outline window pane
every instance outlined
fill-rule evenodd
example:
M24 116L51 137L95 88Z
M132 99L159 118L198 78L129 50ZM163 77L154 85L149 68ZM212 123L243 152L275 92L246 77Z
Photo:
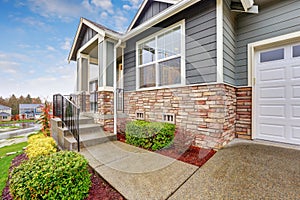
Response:
M155 40L153 39L151 40L146 42L140 45L139 46L139 51L138 49L139 57L139 63L140 65L148 63L155 61Z
M293 49L293 57L300 57L300 45L296 46L294 46Z
M174 29L163 34L158 37L158 59L162 59L175 55L180 54L181 50L180 45L181 47L181 37L180 35L181 31L180 27L178 27Z
M266 62L278 60L284 59L284 49L282 48L280 49L274 50L260 53L260 62Z
M181 82L181 71L180 58L177 58L173 59L159 63L159 73L160 77L159 84L160 86L167 85L180 84Z
M148 65L150 66L141 67L139 72L140 76L140 88L155 87L156 85L156 78L155 65Z

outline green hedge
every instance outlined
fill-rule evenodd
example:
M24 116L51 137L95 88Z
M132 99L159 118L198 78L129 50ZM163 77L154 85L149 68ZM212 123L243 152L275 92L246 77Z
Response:
M11 174L10 191L14 198L15 199L73 199L75 200L84 199L88 194L91 183L90 178L90 174L87 167L87 160L78 153L66 151L62 151L60 152L54 153L47 156L41 156L30 159L14 169Z
M141 120L135 120L137 121L132 121L126 124L126 132L125 130L126 138L126 142L135 146L142 147L147 149L158 150L165 147L170 145L172 143L174 136L175 129L175 125L173 124L158 122L149 122Z

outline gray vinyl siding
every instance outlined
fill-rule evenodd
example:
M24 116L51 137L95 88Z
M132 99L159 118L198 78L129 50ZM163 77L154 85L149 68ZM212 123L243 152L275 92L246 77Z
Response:
M148 4L145 6L144 10L139 17L133 27L134 28L143 23L146 21L159 13L172 5L173 4L171 4L160 2L150 0Z
M193 84L216 82L216 8L215 1L204 0L166 20L155 27L153 27L126 42L126 47L124 51L124 87L125 91L132 91L136 89L136 42L150 35L183 19L185 19L186 35L185 39L186 46L185 50L186 56L186 85Z
M97 32L90 28L87 28L82 39L82 42L80 46L81 47L85 44L92 38L97 34Z
M230 84L235 85L235 67L236 47L236 20L235 15L230 9L230 0L225 0L223 6L224 4L223 12L224 10L223 23L223 28L224 26L223 35L223 67L224 65L223 72L224 82Z
M250 14L242 14L238 16L237 27L237 45L236 52L237 50L236 63L236 85L241 86L248 84L247 69L247 44L270 38L294 32L300 31L300 1L296 0L288 0L282 1L278 0L271 3L268 3L265 7L261 7L258 15Z

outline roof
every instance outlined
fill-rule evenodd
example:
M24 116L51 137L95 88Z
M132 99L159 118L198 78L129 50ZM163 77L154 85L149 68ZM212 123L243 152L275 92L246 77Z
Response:
M76 60L76 53L77 51L80 47L80 38L83 37L85 31L87 27L91 28L92 29L104 37L107 36L109 36L113 38L118 39L122 36L122 34L118 32L106 27L102 25L92 21L82 17L81 16L80 20L72 46L68 57L68 61L75 60Z
M110 31L116 34L123 35L122 33L115 31L105 26L92 21L88 19L82 17L82 19L83 19L91 23L100 29L106 31Z
M0 116L5 117L11 116L11 114L4 112L0 112Z
M140 6L136 14L130 24L127 30L128 33L133 27L136 22L142 13L146 6L148 2L154 1L152 0L144 0ZM165 3L174 4L178 3L178 2L182 0L153 0L156 1Z
M43 107L43 104L19 104L19 109L34 109L38 107Z
M10 107L2 105L0 105L0 110L4 110L11 109Z

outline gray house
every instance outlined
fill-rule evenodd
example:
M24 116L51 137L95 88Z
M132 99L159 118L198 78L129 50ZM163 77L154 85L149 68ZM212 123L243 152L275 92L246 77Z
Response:
M194 138L194 144L201 147L218 148L226 144L235 137L249 139L259 139L300 145L300 1L293 0L206 0L145 0L136 14L126 33L121 34L82 17L68 59L77 62L77 93L81 98L81 110L94 117L107 131L124 132L124 125L128 120L141 119L152 121L164 121L176 124L177 130Z

